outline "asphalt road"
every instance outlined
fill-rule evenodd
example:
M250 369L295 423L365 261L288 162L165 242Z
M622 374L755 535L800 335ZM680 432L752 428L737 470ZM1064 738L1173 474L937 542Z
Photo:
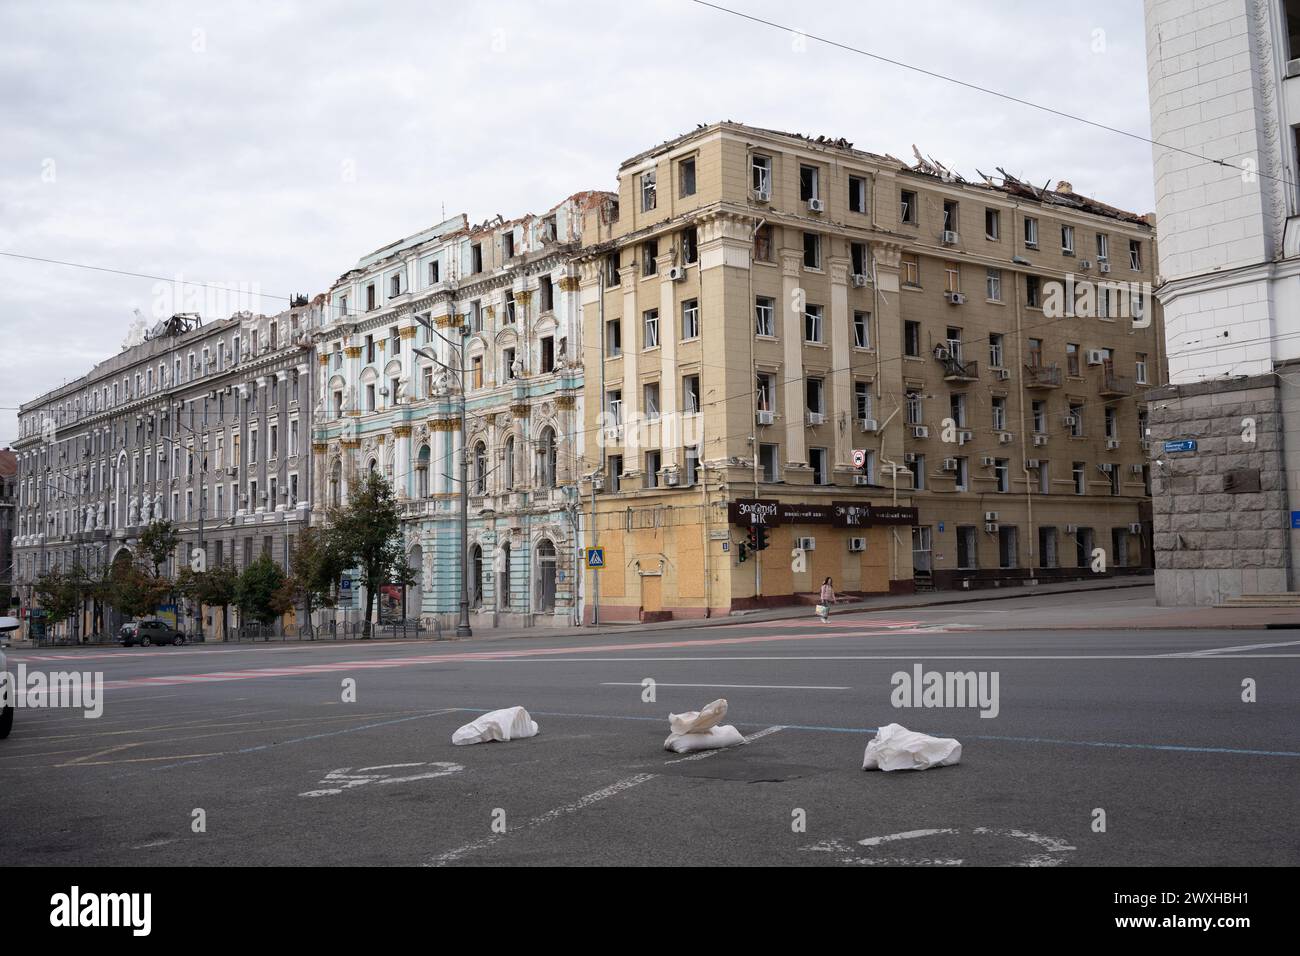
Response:
M12 737L0 743L0 865L512 864L1049 865L1294 865L1300 862L1300 635L1283 631L1027 631L1025 601L969 608L917 611L630 634L460 642L12 651L10 669L102 671L106 684L103 716L87 720L78 710L20 708ZM894 708L890 675L919 663L925 670L997 672L998 716L983 719L975 708ZM963 742L962 764L919 772L862 772L863 750L877 726L893 722ZM670 713L697 708L718 696L730 700L729 721L752 739L744 746L687 760L662 750ZM539 737L455 748L450 734L481 711L524 704L542 727ZM1257 702L1241 701L1246 678L1256 681ZM341 699L348 679L356 681L356 702ZM654 702L642 700L646 678L656 681ZM200 809L206 831L193 830Z

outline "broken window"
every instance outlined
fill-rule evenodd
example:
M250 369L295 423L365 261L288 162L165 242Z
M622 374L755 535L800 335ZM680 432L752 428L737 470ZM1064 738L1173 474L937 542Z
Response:
M813 166L800 165L800 198L804 202L819 199L819 169Z
M804 232L803 236L804 256L804 267L811 269L820 269L821 263L821 249L820 236L815 233Z
M771 157L756 154L751 157L752 190L756 197L766 199L771 198L771 177L772 161Z
M919 212L916 192L908 190L902 190L900 194L900 222L904 224L915 225L919 222Z
M554 285L552 280L549 275L544 275L539 278L539 308L541 312L545 312L553 310L554 306Z
M684 264L692 264L696 262L698 258L698 233L694 226L683 231L681 237L681 242L683 257Z
M1038 222L1036 218L1030 217L1025 217L1024 222L1025 246L1035 250L1038 246Z
M540 365L542 373L548 373L554 371L554 338L550 336L541 337L540 344Z
M995 241L999 239L1000 231L1000 212L996 209L986 208L985 212L986 226L986 238Z
M679 191L680 198L692 196L696 193L696 162L694 158L681 160L678 167Z
M509 259L514 257L515 253L515 248L513 231L502 233L502 251L504 259Z
M642 255L643 259L642 264L643 276L649 277L657 274L658 241L653 239L645 242L642 246Z
M866 186L867 182L865 178L851 175L848 182L849 199L849 211L856 213L866 213L867 207Z
M754 238L754 260L762 262L771 262L773 254L773 225L765 224L756 231Z
M656 185L656 173L653 169L641 174L640 187L642 213L654 210L657 204Z

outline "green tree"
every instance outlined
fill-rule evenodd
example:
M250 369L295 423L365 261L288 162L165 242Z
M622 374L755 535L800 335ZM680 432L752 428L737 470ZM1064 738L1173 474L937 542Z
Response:
M200 613L203 605L221 608L222 628L223 639L229 639L228 624L228 606L234 603L239 574L231 563L212 567L201 573L189 572L184 578L187 587L192 587L192 595L186 595L200 604Z
M313 632L312 613L317 606L333 607L336 601L335 593L339 579L347 567L337 550L331 547L328 534L320 528L307 526L297 539L291 555L291 572L286 583L291 603L302 603L309 632Z
M172 522L165 520L154 520L142 531L140 538L140 552L152 564L154 577L161 577L161 566L175 553L181 541L181 536L177 528Z
M405 564L400 529L400 516L391 484L377 471L370 471L354 489L346 506L331 508L328 512L328 545L343 567L359 568L367 591L364 633L368 639L371 635L373 610L380 586L393 580L396 569Z
M292 606L292 601L286 601L285 581L286 577L283 570L264 552L245 568L238 578L234 592L234 603L241 609L241 613L263 624L269 624Z
M50 624L61 622L68 619L78 610L81 600L81 590L86 576L79 565L75 565L65 572L57 566L41 575L33 585L41 607L46 611Z
M153 613L171 591L171 582L152 573L134 561L120 560L114 563L111 572L110 603L131 618L141 618Z

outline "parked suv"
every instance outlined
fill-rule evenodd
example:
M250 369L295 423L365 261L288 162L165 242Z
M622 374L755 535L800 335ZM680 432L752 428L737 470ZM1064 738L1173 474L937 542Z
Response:
M137 644L144 646L170 644L179 646L185 643L185 636L164 622L155 620L130 622L123 625L119 632L118 641L128 648Z

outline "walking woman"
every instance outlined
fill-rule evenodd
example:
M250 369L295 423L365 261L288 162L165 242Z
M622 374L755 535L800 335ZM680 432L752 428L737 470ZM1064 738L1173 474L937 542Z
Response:
M820 591L820 602L818 608L818 612L824 622L828 622L829 618L829 606L834 600L834 593L832 579L829 575L824 581Z

